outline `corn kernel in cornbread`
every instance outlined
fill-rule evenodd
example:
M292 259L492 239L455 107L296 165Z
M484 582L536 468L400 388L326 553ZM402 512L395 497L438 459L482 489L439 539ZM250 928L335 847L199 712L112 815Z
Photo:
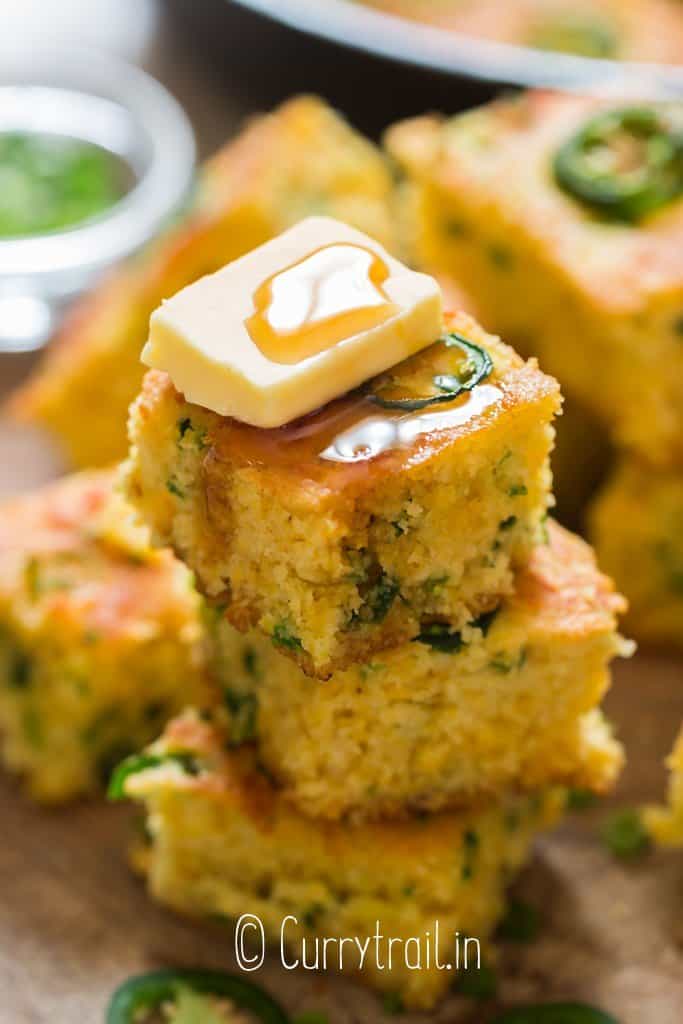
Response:
M12 411L45 427L60 441L74 466L108 465L123 457L127 448L125 426L127 408L139 390L143 372L139 356L147 335L150 316L163 300L200 277L214 271L307 216L320 213L336 217L364 231L391 249L394 245L390 206L393 184L389 169L380 152L319 99L304 96L289 101L272 113L253 120L205 166L200 176L197 194L190 210L141 256L137 256L80 302L64 324L36 373L14 399ZM88 428L83 430L83 410L88 409Z
M365 4L386 12L467 36L587 57L681 64L683 51L683 13L675 0L542 0L478 0L472 3L416 2L412 0L362 0Z
M644 809L644 820L646 827L656 842L666 846L683 846L683 731L682 729L667 763L670 770L669 793L669 801L667 806L652 806Z
M683 346L681 342L681 317L683 309L683 198L674 199L632 224L608 219L559 187L552 168L558 149L598 113L635 104L540 92L513 99L505 99L448 121L428 116L401 123L389 130L387 147L413 181L418 193L416 226L419 265L452 274L472 296L478 313L485 323L523 351L538 355L544 368L556 375L567 394L581 401L615 431L617 440L644 453L652 462L663 463L683 457Z
M197 575L200 589L225 606L228 619L241 631L255 625L311 674L324 676L344 665L368 659L373 652L411 639L436 620L458 630L513 591L513 566L523 564L537 540L549 499L548 455L554 434L550 423L560 403L556 382L460 314L447 318L447 330L458 332L491 356L493 370L483 383L454 401L396 417L357 392L279 430L260 430L186 403L165 374L151 371L131 412L132 452L127 471L127 492L161 545L170 545ZM445 347L438 343L392 370L408 391L442 369Z
M633 458L624 458L595 500L590 511L590 532L601 564L614 578L630 603L625 627L638 641L681 648L683 640L683 472L659 472Z
M142 532L130 526L128 510L111 495L112 475L106 471L72 476L33 493L6 501L0 508L0 724L4 763L24 777L31 796L44 801L59 801L96 790L125 751L134 750L154 736L169 716L202 696L204 655L198 598L192 587L191 574L168 553L148 550Z
M128 775L126 793L145 804L152 844L142 857L153 897L182 912L201 917L257 915L276 948L286 915L296 918L284 924L284 937L291 957L304 936L357 937L374 936L378 920L384 937L405 938L433 933L437 919L442 938L442 960L450 959L451 941L457 931L485 942L503 911L505 885L526 859L534 834L556 821L562 798L557 794L510 797L498 805L400 822L356 826L312 821L294 812L247 756L225 753L225 737L191 713L173 722L150 752L158 756L182 754L154 768ZM369 951L362 978L381 990L399 995L408 1007L429 1008L445 993L456 972L433 967L410 971L400 957L393 958L391 971L381 942L383 970ZM345 957L346 968L354 970L359 960ZM183 769L191 757L192 775Z
M239 259L186 288L162 304L151 317L149 338L141 354L147 366L165 371L187 401L257 427L279 427L309 413L415 353L440 337L443 321L442 294L434 278L408 269L368 236L331 217L310 217Z
M596 570L592 553L585 543L552 522L548 523L549 543L535 549L529 565L518 574L516 594L455 635L432 626L417 640L377 654L370 662L338 671L326 682L312 681L256 631L245 637L217 617L218 674L223 686L228 735L232 744L255 741L261 763L302 813L317 817L375 817L463 804L510 789L532 790L552 783L602 790L611 784L621 764L621 752L595 709L609 684L609 658L631 648L615 633L615 614L624 607L608 580Z

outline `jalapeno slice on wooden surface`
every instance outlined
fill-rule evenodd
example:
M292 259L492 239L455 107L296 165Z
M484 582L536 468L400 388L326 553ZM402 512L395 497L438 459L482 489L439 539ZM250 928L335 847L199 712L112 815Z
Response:
M683 194L683 106L669 104L658 107L631 107L606 111L588 120L579 131L561 146L554 159L554 174L559 185L572 196L592 206L594 210L615 219L632 222L658 209Z
M240 978L222 971L202 969L170 969L152 972L131 978L122 984L112 997L107 1011L106 1024L146 1024L147 1020L168 1020L172 1024L174 1008L181 1006L185 996L207 999L207 1012L210 1005L209 1000L215 1000L214 1005L220 1006L221 1001L234 1009L249 1012L258 1024L288 1024L288 1018L285 1012L263 989ZM160 1016L164 1009L169 1010L165 1017Z
M596 1008L584 1004L572 1003L554 1003L533 1005L512 1009L495 1018L492 1024L619 1024L613 1017Z
M437 344L439 351L435 354L433 346L397 365L373 380L369 386L367 393L371 401L383 408L404 411L416 411L437 404L451 402L464 393L471 390L489 376L493 369L493 363L487 351L458 333L452 332L441 338ZM435 367L441 372L434 373Z

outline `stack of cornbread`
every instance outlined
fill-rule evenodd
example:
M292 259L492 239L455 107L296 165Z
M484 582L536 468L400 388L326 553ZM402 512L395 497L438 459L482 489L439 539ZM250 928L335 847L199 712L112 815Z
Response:
M216 693L210 713L187 709L144 754L122 763L112 789L146 803L151 841L142 858L155 897L192 915L259 915L270 937L298 943L315 935L362 941L379 927L385 944L361 966L370 982L413 1006L430 1007L453 981L453 972L401 954L387 970L387 940L423 942L439 923L442 959L455 961L455 934L487 940L502 912L505 886L526 857L534 834L557 818L567 784L604 792L620 770L621 753L597 707L609 683L609 660L628 649L615 631L621 602L585 544L546 518L551 499L548 461L560 399L556 382L462 314L443 312L437 283L396 263L374 240L329 219L313 218L173 297L153 315L144 359L152 366L130 416L131 455L124 475L126 492L160 546L169 546L192 569L207 600L214 644Z

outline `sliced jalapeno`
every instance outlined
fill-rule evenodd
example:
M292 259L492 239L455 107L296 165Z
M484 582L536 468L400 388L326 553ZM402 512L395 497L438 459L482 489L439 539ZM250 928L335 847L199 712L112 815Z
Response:
M572 1003L556 1003L554 1004L541 1004L518 1008L510 1010L495 1018L492 1024L619 1024L614 1018L600 1010L584 1004Z
M588 120L579 131L561 146L554 159L554 174L559 185L572 196L592 206L595 210L613 218L629 222L635 221L656 210L683 194L683 120L680 108L669 104L660 108L648 107L631 107L607 111Z
M131 755L120 763L113 772L107 789L107 796L109 800L115 801L125 799L125 783L130 776L151 768L159 767L164 764L173 763L179 764L188 775L195 775L199 773L199 766L193 754L181 752L160 755L150 754Z
M288 1018L284 1011L265 991L243 979L221 971L198 969L169 969L149 973L131 978L122 984L112 997L107 1011L106 1024L144 1024L147 1018L156 1020L158 1012L164 1007L177 1007L185 992L217 1000L225 1000L238 1009L249 1011L261 1024L288 1024Z
M487 351L459 334L452 332L439 339L440 351L435 355L434 346L408 359L373 380L369 386L368 394L371 401L383 408L407 411L416 411L435 404L451 402L465 392L470 391L493 371L493 363ZM437 367L444 372L434 373L435 358Z

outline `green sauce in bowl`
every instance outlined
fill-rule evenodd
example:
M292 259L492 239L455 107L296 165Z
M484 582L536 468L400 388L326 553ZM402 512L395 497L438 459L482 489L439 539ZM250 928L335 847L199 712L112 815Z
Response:
M130 171L122 160L108 150L89 142L61 135L14 131L0 133L0 239L33 236L71 228L102 213L117 202L129 189Z

